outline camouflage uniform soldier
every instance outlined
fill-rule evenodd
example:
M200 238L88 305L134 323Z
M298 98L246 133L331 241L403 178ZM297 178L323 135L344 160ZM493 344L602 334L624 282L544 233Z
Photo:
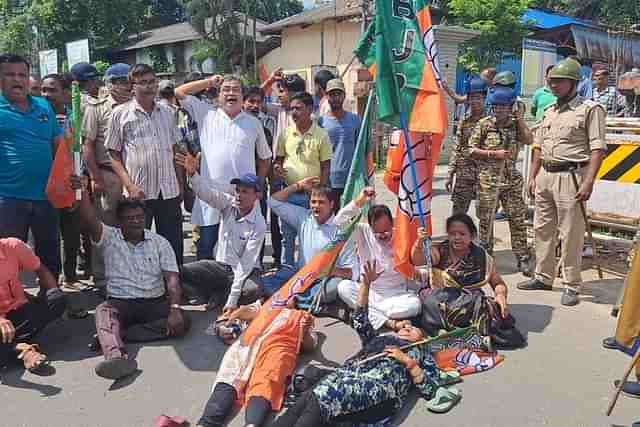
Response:
M509 88L495 88L488 97L492 106L493 116L487 117L479 121L469 140L470 153L478 165L479 173L479 201L480 239L485 248L491 253L493 249L493 226L498 200L503 204L510 228L512 249L517 259L519 271L528 276L532 275L526 235L526 207L522 198L523 178L516 166L517 159L522 143L531 145L533 138L531 132L525 124L523 114L519 113L513 114L512 110L515 100L515 92Z
M481 79L473 79L470 84L466 102L469 107L469 112L459 124L456 136L456 143L452 150L449 162L448 178L445 184L447 191L452 192L453 214L461 212L466 214L471 201L477 198L478 173L475 161L471 158L468 147L468 140L476 124L484 115L484 109L487 87L487 83ZM455 186L453 184L455 176Z

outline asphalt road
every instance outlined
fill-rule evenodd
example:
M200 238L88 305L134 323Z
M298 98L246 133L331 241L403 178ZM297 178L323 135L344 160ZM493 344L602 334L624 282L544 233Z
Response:
M614 333L615 320L608 314L622 281L609 275L599 282L593 270L584 271L585 285L583 302L573 309L560 306L561 289L557 286L553 292L520 292L514 286L524 278L516 272L514 257L508 249L508 224L503 221L496 226L498 267L510 287L509 301L518 326L528 336L529 346L522 350L505 352L505 362L489 372L467 377L460 386L464 399L447 415L438 415L427 412L423 401L415 397L394 420L394 425L411 426L543 426L572 427L628 426L640 417L637 400L621 397L612 416L607 418L604 413L613 391L612 380L621 377L630 359L619 352L601 349L601 339ZM39 341L52 359L55 375L40 377L16 368L1 372L0 400L2 404L0 427L133 427L152 426L154 418L159 414L183 415L195 425L207 399L225 348L211 333L210 325L215 313L192 311L193 327L188 338L130 347L139 362L140 373L128 379L113 383L96 376L92 370L101 358L88 351L87 344L94 329L92 317L56 323L46 330ZM326 337L321 347L311 358L327 363L339 363L358 350L358 339L348 326L323 318L319 322L319 331ZM451 208L448 195L443 192L443 174L438 174L433 205L435 235L444 234L444 221ZM92 308L99 299L88 291L71 295L73 305ZM244 415L239 412L230 422L230 426L243 426ZM391 203L391 196L382 192L380 199Z

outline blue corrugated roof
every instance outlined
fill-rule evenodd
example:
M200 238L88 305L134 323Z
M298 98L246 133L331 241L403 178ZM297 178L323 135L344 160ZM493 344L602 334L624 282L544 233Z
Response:
M589 21L573 17L558 14L535 9L528 9L526 13L523 16L523 20L528 21L533 21L535 26L541 29L550 29L570 24L580 25L595 28L599 26L592 21Z

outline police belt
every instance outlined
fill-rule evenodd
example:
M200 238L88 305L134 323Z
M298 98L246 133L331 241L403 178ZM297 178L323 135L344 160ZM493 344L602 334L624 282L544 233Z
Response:
M579 162L570 162L566 161L562 162L550 161L546 161L542 160L542 166L546 172L553 173L568 172L572 170L576 170L584 167L588 165L589 161Z

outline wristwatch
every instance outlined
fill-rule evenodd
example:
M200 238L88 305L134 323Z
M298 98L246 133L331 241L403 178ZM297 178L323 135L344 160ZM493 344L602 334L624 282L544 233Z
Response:
M180 305L178 304L171 304L170 307L170 309L176 309L181 311L182 309Z

